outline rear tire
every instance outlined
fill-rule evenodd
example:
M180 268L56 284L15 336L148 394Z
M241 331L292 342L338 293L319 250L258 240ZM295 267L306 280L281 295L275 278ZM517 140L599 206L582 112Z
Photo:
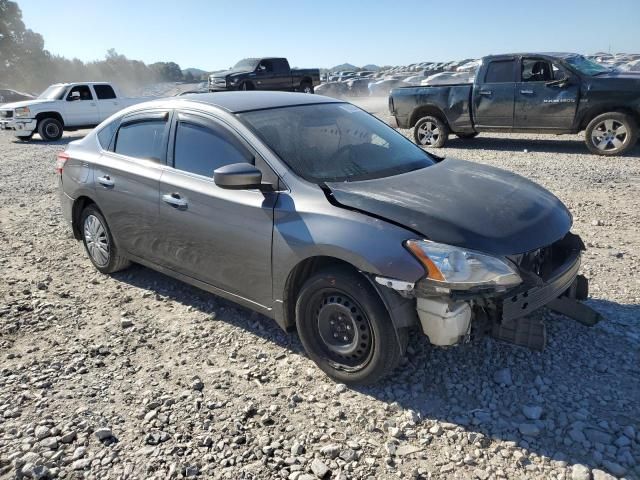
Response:
M414 129L414 139L417 145L424 147L440 148L444 146L448 138L450 131L448 125L438 117L434 116L426 116L419 119L416 123Z
M101 273L108 274L113 273L126 268L130 266L130 261L123 256L119 255L117 247L104 217L95 205L91 204L82 211L80 218L80 228L86 253L93 264Z
M50 117L39 120L37 126L37 130L41 138L46 141L55 141L59 140L62 136L63 132L63 126L61 122L55 118Z
M621 155L625 153L635 146L638 139L638 125L632 117L626 114L619 112L608 112L595 117L587 126L585 133L585 142L589 150L595 154L605 156L614 156Z
M307 280L300 291L296 305L296 319L299 336L308 356L332 379L349 385L360 385L374 383L392 372L398 364L406 347L407 335L397 334L388 313L377 293L362 275L348 268L335 267L317 272Z

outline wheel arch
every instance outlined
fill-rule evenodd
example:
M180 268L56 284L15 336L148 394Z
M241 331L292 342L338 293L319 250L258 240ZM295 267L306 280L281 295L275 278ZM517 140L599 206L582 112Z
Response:
M448 119L445 114L441 108L432 104L427 105L423 105L416 108L412 113L410 117L409 127L412 128L415 126L419 119L429 115L439 117L448 127L449 125Z
M51 112L41 112L37 114L35 118L38 122L46 118L53 118L59 121L62 125L64 128L64 122L63 118L59 112L53 112L49 111Z
M595 107L585 112L582 116L578 126L580 132L581 131L585 130L589 123L598 116L606 113L613 112L627 114L633 118L638 126L640 126L640 113L632 108L624 106L607 105L609 106L601 106Z
M100 210L96 203L92 198L87 195L82 195L74 200L72 207L72 228L73 234L75 239L80 240L82 239L82 233L80 223L80 217L84 209L91 204L95 205L98 210Z
M380 298L395 328L398 341L402 344L401 335L403 330L418 323L417 314L413 300L401 296L395 291L376 283L373 275L367 273L346 260L337 257L321 255L306 258L297 263L290 271L285 284L283 295L283 325L285 329L292 330L296 324L295 311L297 298L300 290L308 278L320 270L331 267L345 268L355 272L369 282Z

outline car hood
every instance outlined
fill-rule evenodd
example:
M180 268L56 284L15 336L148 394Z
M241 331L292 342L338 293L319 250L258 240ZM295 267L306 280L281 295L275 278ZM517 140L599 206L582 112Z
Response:
M31 107L33 106L51 102L51 100L41 99L34 99L32 100L27 100L16 102L2 104L1 108L4 110L17 108L22 107Z
M336 202L344 207L358 210L403 226L416 232L433 241L475 250L495 255L510 255L528 252L548 245L562 238L571 229L572 217L562 202L547 190L522 177L493 167L460 160L448 159L430 167L396 176L373 180L354 182L327 183Z
M229 70L220 72L210 75L214 78L225 78L230 75L244 73L250 73L254 70L248 69L231 69Z

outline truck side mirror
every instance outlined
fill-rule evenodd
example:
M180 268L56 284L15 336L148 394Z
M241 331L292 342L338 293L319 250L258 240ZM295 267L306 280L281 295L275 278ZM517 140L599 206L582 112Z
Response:
M80 92L76 91L74 91L70 93L68 98L66 99L69 101L73 101L80 100Z
M551 87L565 88L571 84L571 80L570 77L566 76L560 79L547 82L546 83L545 85Z

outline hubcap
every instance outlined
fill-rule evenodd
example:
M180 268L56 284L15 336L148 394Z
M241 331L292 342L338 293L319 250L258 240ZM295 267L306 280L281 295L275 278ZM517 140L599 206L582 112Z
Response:
M108 235L107 236L106 230L99 219L93 215L86 216L84 223L84 235L86 246L90 256L96 264L102 267L108 265L110 251Z
M608 119L599 123L592 131L591 140L596 147L597 148L602 151L614 150L619 148L624 145L628 134L626 126L617 120Z
M317 305L315 312L319 337L324 345L328 358L344 367L354 367L362 365L369 357L372 351L372 334L368 319L360 307L350 297L339 292L330 292L323 295Z
M436 124L430 121L427 121L421 125L418 129L418 138L421 145L433 145L437 142L440 137L440 131Z
M53 123L46 124L45 131L48 137L55 137L59 134L59 129L57 125Z

